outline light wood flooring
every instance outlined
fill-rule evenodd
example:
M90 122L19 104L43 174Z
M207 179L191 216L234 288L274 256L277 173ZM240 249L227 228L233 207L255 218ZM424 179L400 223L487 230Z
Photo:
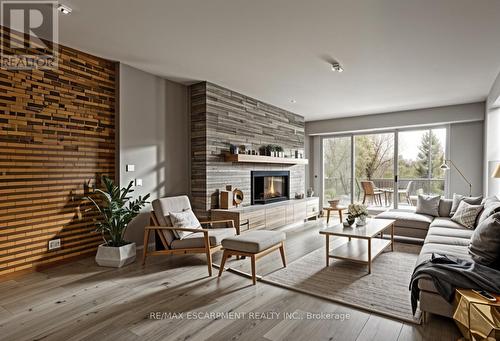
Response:
M433 316L425 326L407 324L343 306L338 304L262 283L253 286L249 278L225 271L222 278L208 277L204 255L151 257L144 268L138 262L120 269L99 268L91 258L0 282L0 340L267 340L271 341L288 340L457 340L459 332L451 320ZM313 313L328 312L349 315L349 319L340 320L322 319L283 319L282 315L277 319L234 319L214 318L193 320L185 318L188 312L229 312L266 312ZM323 245L324 239L319 236L318 230L325 222L321 219L287 231L287 254L289 263ZM280 268L280 256L278 251L257 261L257 273L264 274ZM149 317L152 312L166 313L170 312L185 313L184 318L155 320Z

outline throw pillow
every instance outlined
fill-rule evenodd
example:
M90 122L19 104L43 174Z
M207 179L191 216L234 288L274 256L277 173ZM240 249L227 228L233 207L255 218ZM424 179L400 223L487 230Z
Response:
M425 214L430 215L435 217L439 216L439 211L440 195L435 196L431 196L423 195L419 194L417 200L416 213Z
M450 216L453 216L457 210L459 205L461 201L464 201L469 204L474 205L480 205L482 201L482 196L474 197L466 197L466 196L454 193L453 196L453 202L452 207L450 212Z
M462 225L467 228L471 229L475 227L476 218L484 207L481 205L471 205L464 201L461 201L455 213L451 218L451 220L456 222Z
M441 198L439 204L439 216L442 217L450 217L450 213L453 201L452 199L447 199Z
M201 224L191 209L186 210L181 212L169 212L170 218L174 227L195 228L201 228ZM194 232L183 231L173 230L174 234L177 238L181 239Z
M469 247L469 253L474 261L480 264L500 270L500 213L496 213L480 223L472 235Z
M478 218L477 225L478 225L488 218L490 216L498 212L500 212L500 200L497 199L496 196L488 197L482 201L482 205L485 207Z

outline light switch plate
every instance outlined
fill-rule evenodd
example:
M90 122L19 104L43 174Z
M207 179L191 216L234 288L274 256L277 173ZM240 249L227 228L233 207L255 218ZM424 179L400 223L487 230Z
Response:
M61 246L61 239L53 239L48 242L48 248L49 252L50 250L59 249Z
M135 171L135 165L131 164L127 165L126 166L126 170L127 172L131 172Z
M143 186L143 180L141 179L136 179L135 181L135 185L139 187L139 186Z

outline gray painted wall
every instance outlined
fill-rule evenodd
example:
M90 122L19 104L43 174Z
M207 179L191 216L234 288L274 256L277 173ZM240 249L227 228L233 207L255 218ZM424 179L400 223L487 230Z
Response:
M484 120L484 114L485 106L484 102L475 103L413 110L371 115L367 115L326 120L306 122L306 135L316 135L359 131L401 128L406 127L430 125L476 121L480 121Z
M487 195L500 195L500 179L491 178L491 175L496 165L500 163L500 80L500 72L491 88L487 101L485 112L485 122L484 133L485 137L484 166L484 190Z
M482 121L473 122L454 124L450 124L449 137L450 144L449 149L450 159L454 162L467 179L472 183L472 191L473 195L483 195L483 189L482 185L483 181L483 135L484 125ZM451 166L450 173L449 191L450 197L454 193L467 194L469 189L468 185L455 169Z
M188 87L139 70L121 63L120 68L120 113L119 122L120 134L119 143L120 159L119 172L121 185L125 186L131 179L143 179L143 186L135 188L134 195L143 195L151 192L151 200L159 197L189 193L190 179L190 155ZM136 242L139 246L143 244L143 227L149 224L149 212L152 208L148 205L143 213L130 224L127 233L127 239ZM126 172L126 164L135 164L135 172Z
M449 125L449 141L450 145L448 149L450 157L472 183L473 193L481 194L483 186L483 144L484 117L485 103L473 103L468 104L380 114L336 119L320 121L306 122L306 137L310 161L306 186L312 186L319 195L322 185L320 175L322 166L320 153L321 135L336 134L351 132L402 128L437 125ZM454 193L468 193L468 186L453 168L450 172L449 190L450 196Z

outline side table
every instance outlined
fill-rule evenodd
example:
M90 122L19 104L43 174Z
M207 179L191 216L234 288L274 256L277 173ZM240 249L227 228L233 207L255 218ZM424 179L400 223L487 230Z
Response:
M488 301L472 291L468 289L457 289L455 294L454 311L453 317L465 340L475 341L484 340L500 340L500 295L495 295L498 301L494 302Z
M345 209L346 211L348 207L339 205L335 207L324 207L323 210L327 211L327 225L329 222L330 216L330 212L333 211L334 211L338 212L341 224L343 221L343 217L342 213Z

